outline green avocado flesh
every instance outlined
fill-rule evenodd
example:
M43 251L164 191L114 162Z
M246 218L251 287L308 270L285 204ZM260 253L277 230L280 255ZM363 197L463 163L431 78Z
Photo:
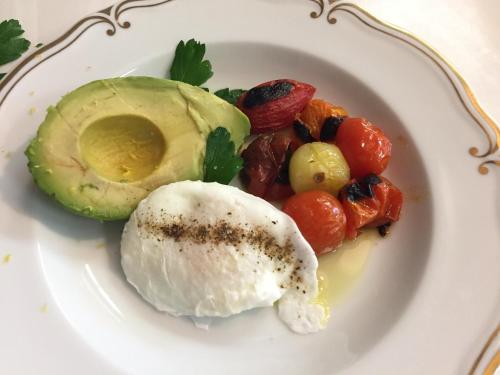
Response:
M234 106L200 88L176 81L147 77L127 77L94 81L69 93L54 107L49 107L46 118L25 152L29 160L28 167L37 185L44 191L69 209L81 215L102 220L116 220L128 218L139 202L157 187L177 181L202 179L206 140L209 133L220 125L229 131L237 149L241 146L250 129L249 119Z

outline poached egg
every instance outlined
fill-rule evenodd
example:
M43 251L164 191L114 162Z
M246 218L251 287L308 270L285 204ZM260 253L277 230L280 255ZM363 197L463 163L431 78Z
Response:
M142 297L157 309L175 316L208 317L225 317L258 307L271 306L278 300L278 316L293 331L299 333L311 333L323 328L326 317L323 307L313 302L319 292L316 274L318 263L313 250L301 234L291 218L264 200L231 186L197 181L182 181L159 187L140 203L125 226L121 244L122 266L128 281L135 287Z

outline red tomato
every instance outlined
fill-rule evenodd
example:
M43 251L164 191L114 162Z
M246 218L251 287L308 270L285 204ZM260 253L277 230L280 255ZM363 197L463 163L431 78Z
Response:
M287 129L276 133L260 135L243 151L242 156L244 160L244 167L241 175L248 192L252 194L270 201L276 201L284 199L293 194L288 178L288 166L291 155L303 142L296 136L292 129Z
M237 102L237 107L249 117L252 128L252 133L259 133L277 130L291 126L294 121L297 114L301 112L314 95L316 89L311 85L293 80L287 79L281 79L263 83L255 87L241 95Z
M342 244L346 230L346 218L341 203L333 196L323 191L306 191L308 192L299 193L289 198L283 206L283 211L293 218L302 234L317 254L320 255L332 251Z
M383 177L376 177L381 181L368 187L366 180L358 182L354 180L343 188L339 196L341 202L347 219L346 238L351 239L356 238L359 233L359 229L363 227L378 227L398 221L403 202L403 193L387 179ZM372 195L370 197L370 190Z
M391 183L388 179L381 177L383 182L373 187L375 198L380 202L380 206L378 214L368 226L371 227L378 227L385 224L398 221L403 202L403 195L401 191Z
M392 144L380 129L364 119L360 118L346 118L339 128L336 135L335 142L341 150L349 165L352 177L357 178L361 178L371 173L376 174L382 173L386 168L390 160Z

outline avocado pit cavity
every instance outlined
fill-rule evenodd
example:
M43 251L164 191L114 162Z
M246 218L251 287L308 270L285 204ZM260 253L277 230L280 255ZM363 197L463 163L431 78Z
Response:
M119 115L99 119L86 127L80 136L80 151L85 162L101 177L116 182L131 182L143 179L151 174L161 163L166 149L165 140L162 133L155 124L146 118L135 115Z

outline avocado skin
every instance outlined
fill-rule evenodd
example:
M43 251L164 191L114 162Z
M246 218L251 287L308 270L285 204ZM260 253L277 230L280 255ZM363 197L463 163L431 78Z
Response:
M195 180L203 178L203 162L207 135L220 125L227 128L238 150L251 129L248 118L235 107L198 87L170 80L148 77L127 77L93 81L67 94L54 106L48 108L46 118L39 127L36 136L27 147L25 154L28 159L28 168L37 186L73 213L102 221L120 220L127 219L140 201L156 188L162 185L181 180ZM163 135L167 144L165 154L157 168L144 179L128 182L110 180L98 174L82 154L79 141L81 135L94 119L119 115L130 115L143 117L155 124Z

